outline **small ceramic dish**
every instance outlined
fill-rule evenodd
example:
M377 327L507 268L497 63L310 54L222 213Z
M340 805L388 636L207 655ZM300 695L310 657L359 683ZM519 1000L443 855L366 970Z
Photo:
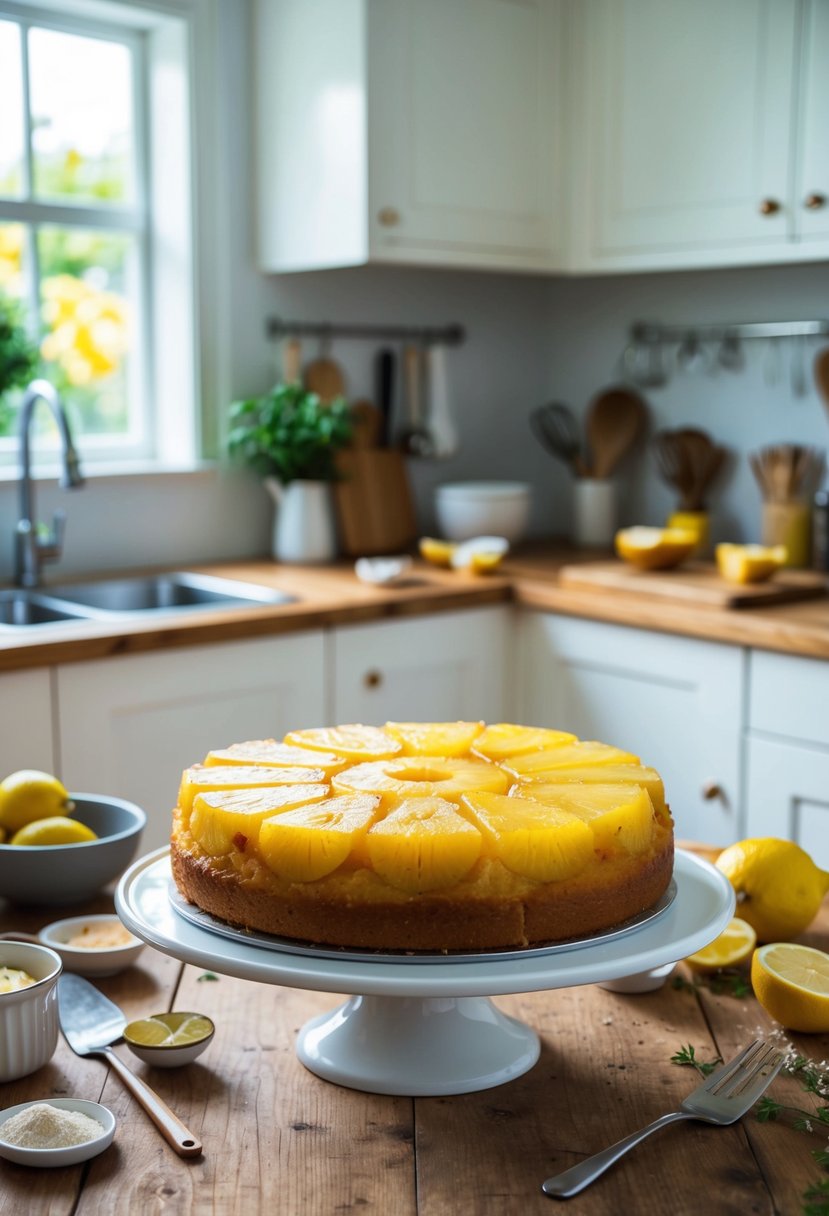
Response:
M112 1143L116 1126L115 1118L109 1108L92 1101L69 1098L49 1098L25 1102L0 1111L0 1157L15 1163L39 1168L48 1167L65 1167L88 1160L100 1154ZM63 1110L80 1112L95 1120L101 1125L101 1134L84 1143L58 1148L27 1148L10 1144L3 1139L3 1125L9 1118L40 1102L44 1102Z
M355 564L355 573L360 581L375 585L391 585L406 578L412 567L412 558L406 555L389 557L364 557L357 560Z
M39 942L55 951L60 957L66 971L89 977L103 977L115 975L133 965L144 948L145 943L127 931L118 916L113 914L74 917L53 922L39 932ZM88 935L90 942L95 942L97 938L104 939L119 929L126 939L123 944L110 945L84 945L72 944L72 940L81 935Z
M154 1067L165 1068L179 1067L191 1063L207 1048L215 1033L215 1026L211 1019L201 1014L177 1011L152 1016L127 1025L123 1033L124 1040L131 1051L143 1062ZM181 1044L161 1042L157 1043L139 1042L133 1028L143 1027L149 1022L158 1022L167 1027L172 1034L189 1019L198 1018L204 1023L203 1032L191 1041Z

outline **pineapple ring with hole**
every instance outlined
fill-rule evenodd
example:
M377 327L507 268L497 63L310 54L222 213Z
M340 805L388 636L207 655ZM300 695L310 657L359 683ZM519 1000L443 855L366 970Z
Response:
M330 785L335 792L374 793L387 798L439 797L447 798L458 797L469 790L505 793L510 782L507 774L495 766L480 760L413 756L357 765L333 777Z

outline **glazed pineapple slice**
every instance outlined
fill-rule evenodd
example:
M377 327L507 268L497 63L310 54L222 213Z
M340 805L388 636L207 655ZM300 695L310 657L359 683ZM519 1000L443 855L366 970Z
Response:
M402 747L399 741L381 728L359 724L347 724L334 727L311 728L289 732L285 737L286 744L301 748L332 753L352 762L379 760L401 755Z
M205 761L207 766L248 765L264 765L274 767L303 767L310 766L323 769L327 776L345 767L345 759L332 753L316 752L311 757L306 749L290 746L272 739L243 742L209 752Z
M276 767L257 765L235 765L217 766L198 764L184 770L178 796L178 806L183 813L185 821L189 818L195 796L200 793L215 791L315 783L325 783L326 775L322 768Z
M505 793L509 783L508 775L492 764L473 758L448 759L441 757L416 757L412 756L357 765L333 777L331 783L332 789L341 792L356 792L375 793L388 798L439 797L457 800L467 790L483 790Z
M470 750L476 737L485 729L483 722L470 722L458 721L438 723L387 722L385 726L386 731L401 743L404 755L439 756L447 758L465 756Z
M654 810L647 790L639 786L618 783L589 785L565 784L557 788L551 784L545 786L544 804L573 814L584 820L592 833L596 850L610 854L622 851L635 856L647 851L652 842L654 829ZM531 787L537 798L536 787Z
M319 802L328 796L328 786L321 784L301 784L264 790L257 789L223 790L196 794L190 819L190 833L207 854L216 857L226 856L235 850L244 852L256 844L261 823L276 813L310 803Z
M503 762L504 768L520 780L544 778L547 773L554 774L556 770L575 767L599 765L642 764L638 757L619 748L596 741L577 741L554 748L509 758Z
M554 794L559 793L562 785L577 784L591 785L602 784L631 784L640 786L646 789L657 812L663 819L668 815L662 778L655 769L641 765L623 764L607 764L557 770L548 777L530 780L525 779L513 787L511 792L516 793L520 792L543 801L551 790Z
M547 728L541 728L505 723L488 725L476 738L473 749L475 754L497 763L510 757L533 752L550 750L561 745L577 742L577 738L574 734Z
M380 802L378 797L362 795L340 795L265 819L259 829L258 852L270 869L282 879L295 882L313 882L333 872L348 858L359 854L361 841L375 818Z
M460 802L484 835L487 850L513 872L538 882L554 882L573 877L584 869L593 856L594 848L593 833L581 817L566 810L545 805L530 798L480 793L465 795Z
M480 855L483 843L480 831L460 815L453 804L438 797L414 797L404 801L370 829L365 840L369 861L375 872L392 886L413 895L452 887L469 873Z

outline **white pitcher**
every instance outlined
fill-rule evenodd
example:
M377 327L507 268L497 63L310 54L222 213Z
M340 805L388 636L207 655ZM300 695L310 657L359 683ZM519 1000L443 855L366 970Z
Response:
M272 544L272 557L281 562L299 564L315 564L330 561L336 556L337 548L332 512L329 483L323 481L295 480L284 486L275 478L267 477L264 484L276 504Z

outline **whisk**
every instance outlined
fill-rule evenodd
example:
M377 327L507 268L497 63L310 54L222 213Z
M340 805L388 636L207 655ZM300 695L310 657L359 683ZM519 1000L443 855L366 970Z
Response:
M823 449L804 445L790 444L776 444L767 446L749 455L750 466L760 489L764 501L782 503L811 500L822 481L826 466L826 455Z

